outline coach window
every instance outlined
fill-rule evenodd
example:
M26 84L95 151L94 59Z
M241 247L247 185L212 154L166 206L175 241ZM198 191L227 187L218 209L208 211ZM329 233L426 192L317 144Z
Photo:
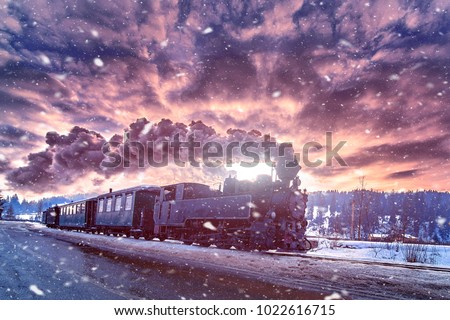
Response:
M112 208L112 198L107 198L106 207L106 212L111 212Z
M103 212L104 208L104 199L100 199L99 202L99 208L98 210L99 212Z
M116 196L115 201L115 211L119 211L121 210L122 202L122 196Z
M84 214L85 210L85 203L82 203L80 207L81 212L80 213Z
M131 194L127 194L126 197L125 210L131 210L132 206L132 199L133 195Z

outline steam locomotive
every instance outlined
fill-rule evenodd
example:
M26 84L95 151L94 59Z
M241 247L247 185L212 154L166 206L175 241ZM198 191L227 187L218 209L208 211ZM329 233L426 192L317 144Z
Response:
M147 241L157 237L161 242L167 239L176 239L190 245L194 243L204 246L215 245L220 248L229 248L234 247L241 250L259 250L280 249L298 251L310 250L311 245L305 236L307 223L305 216L307 197L306 190L299 190L300 180L296 177L301 167L295 161L288 165L276 168L278 178L274 182L271 176L260 175L255 182L237 180L231 176L225 179L222 191L212 189L207 185L196 183L181 183L164 186L142 186L106 193L93 198L49 208L43 213L43 222L49 227L110 235L121 235L132 236L137 239L143 236Z

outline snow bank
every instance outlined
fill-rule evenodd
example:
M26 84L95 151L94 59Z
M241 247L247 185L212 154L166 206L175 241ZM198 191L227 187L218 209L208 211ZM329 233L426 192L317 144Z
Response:
M394 243L378 242L362 241L340 240L330 240L321 238L318 242L318 247L308 252L308 255L326 257L360 260L366 260L382 262L392 262L397 264L420 265L429 265L450 268L450 246L442 245L428 245L412 244ZM424 258L424 263L414 263L406 261L411 249L416 249L418 254L421 254Z

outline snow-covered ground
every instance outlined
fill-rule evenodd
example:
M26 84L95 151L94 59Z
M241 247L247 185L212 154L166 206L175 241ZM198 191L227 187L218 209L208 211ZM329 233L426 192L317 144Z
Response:
M388 263L392 263L398 265L411 265L443 267L450 268L450 246L446 245L424 245L367 241L337 240L330 240L323 238L318 240L318 247L307 252L307 255L321 257L326 257L339 258L347 260L349 259L357 261L370 261ZM119 241L132 242L134 246L143 250L147 248L159 249L159 242L155 241L149 242L140 240L136 242L134 239L107 237L100 235L83 234L85 237L107 242L114 242ZM50 229L39 223L31 223L35 229L43 229L49 232L72 234L74 232ZM197 246L183 246L183 251L203 252L208 249ZM405 258L409 255L417 256L423 262L408 262ZM181 242L167 239L165 243L172 243L177 247Z
M318 247L308 252L308 255L313 255L317 256L369 261L390 262L397 264L422 265L429 265L450 268L450 246L442 245L430 245L412 244L394 243L363 241L337 240L319 239ZM411 259L416 257L419 262L407 262L407 256Z
M324 298L330 294L359 299L450 299L450 279L447 272L428 270L413 270L402 267L399 251L397 260L392 260L396 266L374 265L369 266L365 263L351 263L347 261L316 259L309 259L304 255L293 257L254 252L246 252L235 250L224 250L213 247L205 248L196 245L186 246L177 241L167 241L163 242L138 240L122 237L112 237L51 229L36 223L24 223L23 228L59 239L104 250L109 250L118 254L131 254L138 257L167 261L174 266L180 263L191 266L199 266L213 270L218 269L234 274L262 279L267 282L294 288L313 291L319 290L324 293ZM387 244L369 242L347 241L338 241L336 244L328 240L321 240L318 248L306 253L307 257L316 255L356 260L378 260L389 262L381 256L388 254L380 251L375 258L375 245L384 246ZM439 247L440 260L434 265L450 267L449 259L450 247Z

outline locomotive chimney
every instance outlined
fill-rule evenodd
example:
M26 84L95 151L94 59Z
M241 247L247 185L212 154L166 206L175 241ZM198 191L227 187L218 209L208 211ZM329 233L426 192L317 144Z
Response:
M112 193L112 188L109 188L109 193Z
M291 160L287 157L280 157L276 165L276 169L275 169L278 177L285 185L289 185L289 182L293 180L301 169L301 167L298 163L297 159Z

